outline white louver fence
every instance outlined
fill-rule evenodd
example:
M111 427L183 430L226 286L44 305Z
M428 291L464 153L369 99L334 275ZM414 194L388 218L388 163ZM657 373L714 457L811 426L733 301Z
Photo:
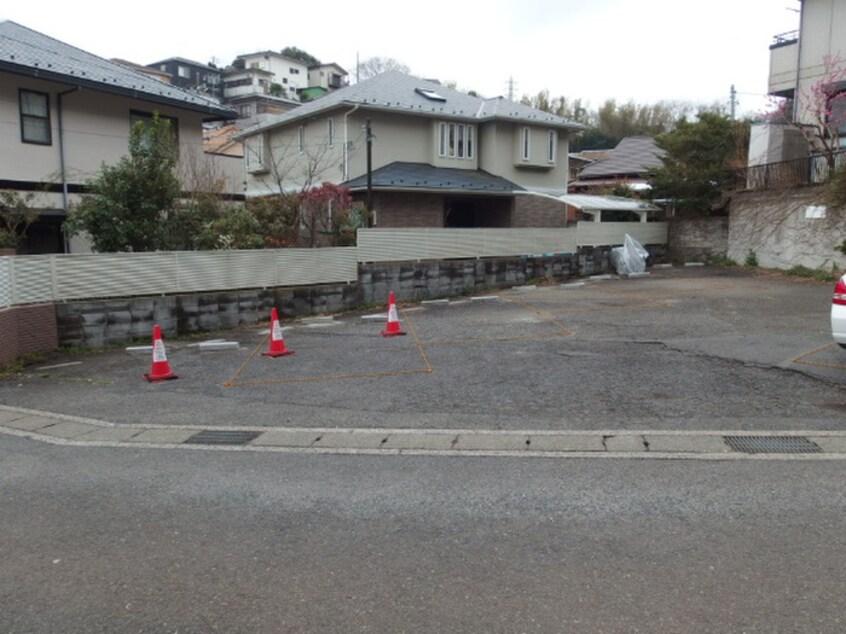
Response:
M13 305L72 300L219 291L353 282L358 280L358 262L414 261L465 258L532 256L573 253L581 246L605 246L622 244L626 232L643 244L665 244L667 240L667 223L610 223L580 222L576 227L560 229L359 229L357 247L231 251L92 254L67 254L0 257L0 308Z
M352 282L358 279L356 252L354 246L322 249L291 249L240 251L78 254L0 257L0 307L19 304L86 299L186 293Z

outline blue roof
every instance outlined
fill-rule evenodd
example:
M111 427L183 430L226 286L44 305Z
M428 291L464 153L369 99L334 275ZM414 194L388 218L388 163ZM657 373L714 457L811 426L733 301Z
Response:
M132 98L204 113L207 119L234 119L238 116L236 112L207 97L161 81L128 67L97 56L47 36L11 21L0 21L0 70L16 74L39 78L79 87L126 96Z

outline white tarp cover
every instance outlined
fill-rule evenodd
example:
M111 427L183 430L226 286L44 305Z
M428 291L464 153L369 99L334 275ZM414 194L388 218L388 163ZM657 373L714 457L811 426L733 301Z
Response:
M626 233L624 240L624 245L621 247L614 247L611 251L611 261L616 270L619 275L626 275L634 273L643 273L646 269L646 260L649 255L648 251L636 240Z

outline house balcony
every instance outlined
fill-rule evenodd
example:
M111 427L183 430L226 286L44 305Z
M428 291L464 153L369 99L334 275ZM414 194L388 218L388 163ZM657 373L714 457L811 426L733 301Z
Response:
M344 87L349 84L344 77L340 75L336 74L331 74L328 78L328 87L331 89L339 89Z
M774 96L792 98L795 90L798 61L798 30L777 35L770 47L770 69L768 87L768 92Z

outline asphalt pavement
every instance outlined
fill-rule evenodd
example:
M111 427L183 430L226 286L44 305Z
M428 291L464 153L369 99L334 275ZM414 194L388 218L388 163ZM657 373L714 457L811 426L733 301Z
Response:
M343 429L572 432L635 431L841 431L846 413L846 352L833 344L828 327L831 284L725 268L661 269L643 278L587 280L583 283L511 289L491 296L400 306L403 337L381 338L385 315L351 313L283 323L289 357L266 359L268 324L249 325L205 337L165 341L169 362L179 379L150 385L141 376L150 370L150 352L127 353L123 347L91 353L58 353L15 379L0 382L0 405L121 424L236 428L253 427ZM232 342L228 349L205 353L198 344L208 339Z
M151 351L100 350L56 353L0 386L0 631L11 634L67 632L207 634L213 632L587 632L591 633L842 632L844 628L846 400L846 352L833 345L827 327L832 285L737 269L656 269L647 277L512 289L488 296L400 306L404 337L382 338L385 314L351 313L285 322L284 335L292 356L266 359L268 323L166 342L169 363L179 379L150 385L141 376L150 370ZM198 344L217 339L213 353Z

